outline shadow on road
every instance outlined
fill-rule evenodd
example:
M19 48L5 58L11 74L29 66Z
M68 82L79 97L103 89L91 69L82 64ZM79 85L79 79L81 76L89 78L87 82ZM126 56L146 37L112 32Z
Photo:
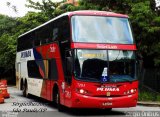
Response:
M70 109L66 108L64 112L65 113L72 116L103 116L101 115L106 116L113 116L117 115L120 116L124 116L125 114L125 113L117 111L112 110L114 111L110 111L103 109Z
M109 111L104 109L73 109L67 108L65 107L63 112L58 112L57 108L56 105L55 105L51 102L41 98L34 96L33 97L31 94L29 98L36 102L42 103L53 109L57 110L57 111L52 113L60 113L58 114L62 115L60 114L65 115L68 117L69 116L93 116L91 117L96 116L96 117L99 116L103 117L110 116L108 117L115 116L124 117L125 115L125 113L123 112L113 110Z

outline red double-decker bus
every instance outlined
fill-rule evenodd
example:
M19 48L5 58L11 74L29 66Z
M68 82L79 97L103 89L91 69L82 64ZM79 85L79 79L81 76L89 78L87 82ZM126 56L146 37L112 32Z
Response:
M109 109L123 107L132 107L136 106L138 97L138 83L136 75L136 57L135 55L136 47L127 15L119 14L111 12L99 11L75 11L66 13L65 13L23 34L19 36L18 41L16 61L16 71L17 85L23 92L24 96L31 94L57 103L59 111L61 111L63 106L71 108L94 108Z

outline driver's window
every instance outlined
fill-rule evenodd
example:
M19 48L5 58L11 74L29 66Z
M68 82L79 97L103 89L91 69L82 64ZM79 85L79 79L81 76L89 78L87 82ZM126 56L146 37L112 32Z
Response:
M73 54L71 50L69 50L65 52L65 56L66 66L66 83L67 81L70 85L72 76L73 66Z

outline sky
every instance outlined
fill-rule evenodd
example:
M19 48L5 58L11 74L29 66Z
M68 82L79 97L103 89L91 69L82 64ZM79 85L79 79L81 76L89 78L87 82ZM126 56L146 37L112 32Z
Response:
M27 3L26 0L0 0L0 14L7 15L13 17L20 17L24 16L27 12L32 10L33 12L33 9L26 8L25 5ZM11 6L16 6L18 11L19 12L15 13ZM6 6L8 5L5 3L9 2L12 4L10 6ZM35 1L43 1L41 0L32 0ZM52 0L55 1L63 1L61 0Z
M25 7L26 1L27 0L1 0L0 3L0 14L9 15L7 16L16 17L20 17L24 16L27 12L32 10L33 12L33 9L30 9ZM17 7L18 12L16 13L14 12L11 6L13 6L13 5ZM157 6L159 6L160 4L160 0L156 0ZM9 8L6 3L9 2L11 3L11 5ZM61 0L52 0L56 2L57 1L63 1ZM43 1L41 0L32 0L35 1Z
M155 0L157 4L156 5L156 6L160 6L160 0Z

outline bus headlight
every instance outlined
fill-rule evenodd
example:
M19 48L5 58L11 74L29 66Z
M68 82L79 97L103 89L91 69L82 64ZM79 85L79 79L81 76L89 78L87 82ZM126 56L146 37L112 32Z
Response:
M85 90L81 89L78 91L82 94L86 93L85 92Z
M128 94L127 95L136 93L137 89L131 89L126 91L125 90L124 95Z
M81 89L77 88L76 91L77 93L85 95L86 94L88 94L88 91L84 89Z
M132 89L131 88L130 93L134 93L134 89Z

